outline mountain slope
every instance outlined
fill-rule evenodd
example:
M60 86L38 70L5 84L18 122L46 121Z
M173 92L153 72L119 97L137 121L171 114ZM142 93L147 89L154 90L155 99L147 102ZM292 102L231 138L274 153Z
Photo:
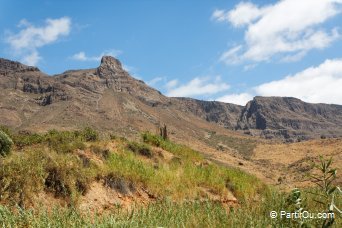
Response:
M243 137L236 134L232 130L247 134L263 136L267 138L279 138L287 140L305 139L323 136L331 137L336 136L342 136L342 105L311 104L292 98L269 97L269 98L256 97L244 107L232 104L212 101L203 101L187 98L171 98L164 96L158 91L148 86L142 81L134 79L123 69L120 62L112 57L106 56L101 59L101 64L98 68L82 70L72 70L53 76L48 76L35 67L26 66L20 63L0 58L0 116L1 114L0 124L12 127L18 130L43 131L54 128L61 129L77 129L88 125L106 132L115 132L126 135L134 135L138 132L147 130L154 131L161 124L167 124L171 137L181 142L201 143L208 132L217 132L221 134Z
M256 97L251 101L250 101L242 111L241 115L237 123L237 129L250 130L259 130L262 136L269 138L280 137L289 140L298 139L298 140L311 138L326 137L333 137L342 136L342 106L338 105L318 104L312 104L306 103L298 99L289 97Z

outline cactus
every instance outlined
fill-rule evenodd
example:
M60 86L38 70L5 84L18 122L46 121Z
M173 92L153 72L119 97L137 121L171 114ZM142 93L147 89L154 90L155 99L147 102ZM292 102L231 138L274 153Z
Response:
M168 139L167 126L166 127L165 123L163 127L159 127L159 133L161 137L165 140L167 140Z

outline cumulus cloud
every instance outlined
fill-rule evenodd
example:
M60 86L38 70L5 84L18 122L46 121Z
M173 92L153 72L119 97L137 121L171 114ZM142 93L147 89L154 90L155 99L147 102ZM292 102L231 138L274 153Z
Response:
M253 4L249 2L241 2L232 10L227 12L223 10L215 10L212 15L212 19L222 22L225 21L230 22L233 26L238 27L249 24L259 18L265 13L268 8L269 7L266 7L260 8Z
M250 93L230 94L217 98L219 101L244 105L248 101L252 99L254 95L267 96L296 97L306 102L315 103L320 103L337 104L342 105L342 94L341 90L342 86L342 59L328 59L319 65L314 67L310 67L302 71L295 74L286 76L282 79L261 84L251 89Z
M173 97L182 97L206 95L216 94L225 90L229 89L229 85L221 81L220 77L216 77L214 81L211 81L209 77L197 77L185 84L179 85L178 87L174 87L179 83L175 81L171 83L173 83L170 88L167 92L167 95Z
M55 42L62 37L70 34L71 28L71 19L67 17L63 17L56 19L45 19L45 25L41 26L36 26L32 24L26 20L21 20L18 26L20 29L20 31L16 33L10 33L6 35L5 41L9 44L15 55L21 57L24 63L30 65L36 65L40 59L43 59L39 54L38 49L42 47Z
M322 49L327 47L333 42L339 38L340 34L337 28L326 31L322 26L327 20L341 13L340 7L342 3L342 0L327 0L323 1L319 0L283 0L273 4L261 7L249 2L244 2L240 3L233 9L228 11L222 10L215 10L212 15L212 19L221 22L227 22L235 27L244 28L244 43L236 46L223 53L220 60L230 65L244 60L259 61L267 61L276 56L284 61L297 61L303 57L307 52L313 49Z
M242 93L238 94L229 94L218 98L217 100L223 102L227 103L231 103L240 105L244 105L243 106L247 104L247 102L253 99L253 96L251 94L247 93Z
M341 90L342 86L342 59L335 59L331 60L327 60L318 66L308 68L296 74L287 76L280 80L274 81L260 85L255 88L256 94L263 96L289 96L296 97L306 102L319 103L327 103L342 104L342 94Z
M111 56L116 57L122 53L120 50L111 49L103 52L98 55L93 56L89 56L83 51L81 51L77 53L72 56L71 55L71 59L78 61L95 61L97 62L101 60L102 56L108 55Z

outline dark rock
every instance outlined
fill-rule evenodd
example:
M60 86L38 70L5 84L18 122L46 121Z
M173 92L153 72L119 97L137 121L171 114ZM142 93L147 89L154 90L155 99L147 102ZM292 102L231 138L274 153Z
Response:
M0 74L6 74L16 72L24 72L35 71L39 71L39 69L37 67L29 66L22 64L18 62L5 59L1 58L0 59Z
M242 130L253 129L260 130L262 136L268 139L274 138L281 138L288 142L294 139L295 141L306 140L310 138L317 138L323 134L330 138L335 133L342 132L342 106L338 105L318 104L313 104L307 103L295 98L287 97L256 97L251 101L250 101L242 111L241 115L237 123L237 128Z

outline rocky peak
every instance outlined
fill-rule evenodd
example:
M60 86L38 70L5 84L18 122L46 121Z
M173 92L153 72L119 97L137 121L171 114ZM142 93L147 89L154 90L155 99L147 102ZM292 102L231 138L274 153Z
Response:
M12 72L10 73L17 72L35 71L39 71L39 69L37 67L29 66L22 64L18 62L9 60L2 58L0 58L0 74L6 74Z
M111 56L103 56L101 60L101 66L107 66L111 68L118 69L122 69L122 67L121 62L117 59Z
M97 69L97 74L102 78L107 78L110 76L116 76L116 75L124 73L121 62L117 59L111 56L103 56L101 60L101 64Z

